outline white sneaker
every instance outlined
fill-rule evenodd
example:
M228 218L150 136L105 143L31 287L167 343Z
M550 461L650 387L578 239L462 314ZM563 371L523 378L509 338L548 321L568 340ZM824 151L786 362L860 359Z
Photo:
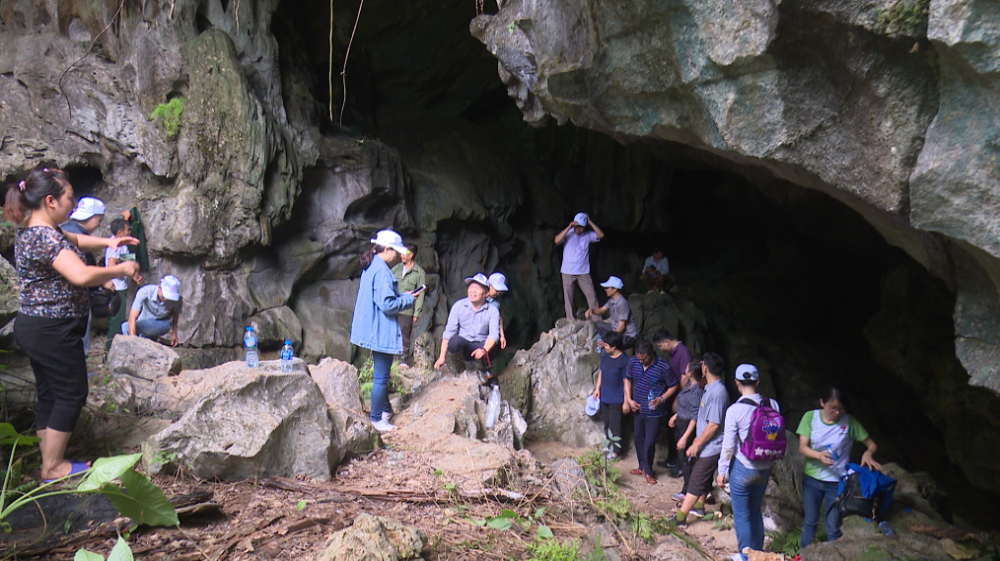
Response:
M736 553L731 555L730 559L733 561L745 561L745 559L742 554L738 553Z
M390 432L398 428L383 419L381 419L373 423L373 427L380 432Z
M393 414L392 412L383 412L381 418L382 421L386 423L391 423L391 421Z

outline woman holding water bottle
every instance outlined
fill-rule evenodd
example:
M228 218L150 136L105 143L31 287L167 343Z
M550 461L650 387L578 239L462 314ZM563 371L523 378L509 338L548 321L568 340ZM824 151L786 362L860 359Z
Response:
M883 467L872 458L878 447L862 425L853 417L846 413L842 392L830 386L824 390L819 401L820 409L809 411L804 414L796 432L800 435L799 451L805 457L803 489L804 522L801 537L801 547L805 548L812 542L822 513L829 542L841 538L839 513L831 510L830 506L837 497L838 484L847 467L853 441L861 441L867 448L861 459L860 465L879 472Z
M391 365L395 355L402 353L402 335L395 316L399 311L414 306L415 297L425 286L419 287L413 291L399 294L397 290L397 281L390 268L399 258L400 254L409 253L399 234L391 230L381 230L371 241L375 246L361 256L361 265L365 270L361 277L352 325L351 343L372 351L373 367L373 384L371 392L371 404L370 419L374 427L382 433L396 429L389 422L391 415L388 397L388 386Z

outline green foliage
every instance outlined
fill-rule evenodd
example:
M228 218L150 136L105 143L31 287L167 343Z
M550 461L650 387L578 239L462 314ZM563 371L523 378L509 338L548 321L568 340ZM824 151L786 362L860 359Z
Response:
M892 38L907 37L926 37L930 0L897 0L894 4L878 13L878 31Z
M528 545L529 561L578 561L579 542L574 541L559 542L556 540L539 540Z
M298 511L302 511L306 508L307 504L308 503L304 500L299 500L296 506L296 510Z
M482 526L503 531L510 530L514 530L520 533L527 531L535 524L535 529L536 539L545 540L551 539L554 535L551 528L541 523L541 519L544 514L546 509L544 507L536 510L534 514L529 514L522 516L517 512L513 510L503 510L499 515L482 519L467 518L472 522L478 526Z
M793 557L799 554L801 539L801 528L796 528L783 533L775 532L766 532L773 539L768 550L778 553L782 553L787 556Z
M107 561L133 561L134 558L130 548L123 537L119 536L116 544L108 556ZM74 555L74 561L106 561L103 557L97 553L91 552L85 549L81 549Z
M145 476L131 469L140 458L141 454L124 455L97 459L91 468L83 472L84 477L75 489L54 489L55 485L72 478L69 476L36 486L18 486L20 474L15 468L15 453L18 444L37 441L37 438L18 435L12 426L6 423L0 423L0 444L11 443L10 458L0 494L0 526L7 524L6 519L18 509L46 497L69 494L105 494L118 511L138 523L153 526L175 526L179 524L175 509L160 489ZM125 489L111 482L116 479L120 479Z
M181 122L181 118L186 100L182 97L175 97L165 104L158 104L154 109L149 118L151 120L158 120L165 130L167 138L172 138L178 134Z
M373 383L373 360L369 354L362 366L358 371L359 378L360 392L363 400L370 401L370 396ZM403 393L405 388L400 378L398 363L393 362L390 368L390 378L388 388L389 393Z

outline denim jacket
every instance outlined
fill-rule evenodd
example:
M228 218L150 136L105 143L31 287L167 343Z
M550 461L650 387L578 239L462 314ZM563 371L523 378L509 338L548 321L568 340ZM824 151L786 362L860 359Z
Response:
M373 351L391 354L402 353L402 342L401 333L395 316L400 311L414 305L414 296L408 293L397 294L397 281L384 261L376 254L371 264L362 274L354 314L350 339L353 344Z

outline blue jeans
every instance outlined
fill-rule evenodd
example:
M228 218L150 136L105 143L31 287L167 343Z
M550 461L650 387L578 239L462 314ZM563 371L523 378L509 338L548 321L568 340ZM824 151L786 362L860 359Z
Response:
M372 351L373 365L373 383L371 391L371 403L370 420L374 423L380 420L383 412L391 412L391 409L388 398L388 385L390 378L390 371L394 356L393 354L384 353Z
M730 492L732 503L735 530L738 542L738 550L745 560L747 557L741 553L745 547L749 547L755 550L763 550L764 530L761 508L763 499L770 475L771 469L755 470L746 467L734 456L730 473Z
M841 523L839 512L831 507L837 497L838 482L829 482L818 480L809 476L804 476L802 490L804 513L804 522L801 537L801 547L804 548L812 542L820 519L823 519L829 541L835 541L841 537L840 527Z
M155 340L169 332L172 326L172 318L156 319L137 320L136 325L137 336ZM128 335L129 331L129 325L127 321L122 323L122 334Z

